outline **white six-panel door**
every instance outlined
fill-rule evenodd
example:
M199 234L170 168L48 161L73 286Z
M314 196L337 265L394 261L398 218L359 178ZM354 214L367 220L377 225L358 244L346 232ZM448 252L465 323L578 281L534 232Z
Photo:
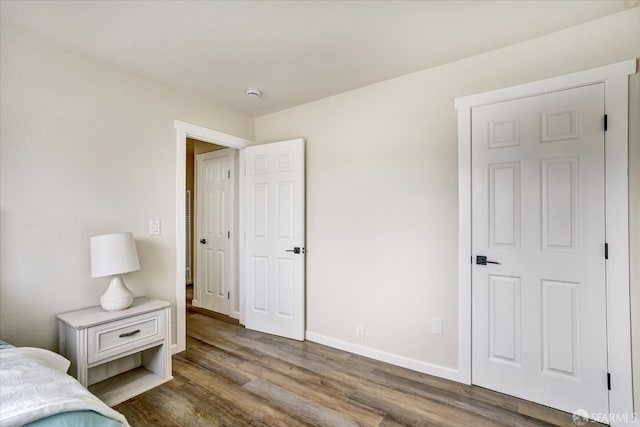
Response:
M604 83L473 108L472 113L472 244L473 248L472 297L472 383L569 412L584 408L588 413L608 413L605 279L604 154ZM496 263L477 264L479 254Z
M194 235L196 247L196 278L193 305L227 315L231 312L230 304L231 292L233 288L233 273L234 269L233 246L231 231L233 220L233 176L235 149L225 149L197 155L196 160L196 227Z
M305 208L304 189L304 139L253 146L245 149L245 182L244 186L245 236L245 324L247 328L299 340L304 340L305 300L304 275Z

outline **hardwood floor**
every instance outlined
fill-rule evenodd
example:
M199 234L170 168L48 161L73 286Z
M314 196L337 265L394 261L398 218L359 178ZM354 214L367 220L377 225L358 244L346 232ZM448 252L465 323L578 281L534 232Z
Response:
M114 407L123 413L132 426L326 426L331 427L354 426L379 426L384 427L407 426L575 426L569 414L477 387L464 385L415 372L309 342L299 342L260 333L191 311L187 316L187 350L173 357L174 380Z

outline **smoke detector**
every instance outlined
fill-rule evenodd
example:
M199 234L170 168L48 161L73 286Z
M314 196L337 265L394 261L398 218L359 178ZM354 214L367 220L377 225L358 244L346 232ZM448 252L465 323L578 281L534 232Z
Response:
M262 93L259 89L255 88L247 88L245 92L247 96L257 98L261 97Z

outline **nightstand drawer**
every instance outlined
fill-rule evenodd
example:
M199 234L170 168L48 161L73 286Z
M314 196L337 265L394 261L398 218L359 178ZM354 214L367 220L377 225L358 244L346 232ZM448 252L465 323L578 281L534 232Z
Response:
M90 364L110 357L119 355L130 350L134 350L152 342L161 340L165 337L164 324L164 312L154 312L117 321L89 328L87 337L88 343L87 362Z

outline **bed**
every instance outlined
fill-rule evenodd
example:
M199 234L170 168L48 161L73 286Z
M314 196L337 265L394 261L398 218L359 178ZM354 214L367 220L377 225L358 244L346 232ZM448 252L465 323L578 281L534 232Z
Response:
M15 347L0 340L0 427L20 426L39 427L71 427L75 426L92 427L130 427L123 415L110 408L84 388L77 380L66 374L70 362L62 356L47 350L27 347Z

